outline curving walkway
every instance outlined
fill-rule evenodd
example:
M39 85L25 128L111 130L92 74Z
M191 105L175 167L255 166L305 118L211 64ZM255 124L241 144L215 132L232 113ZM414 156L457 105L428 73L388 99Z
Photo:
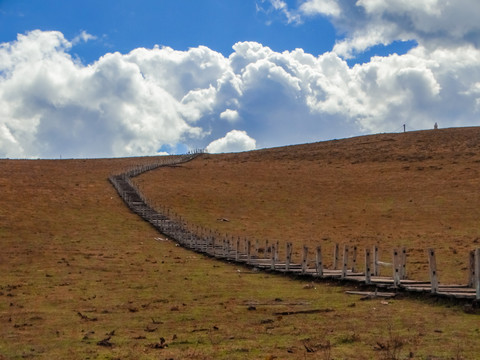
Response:
M178 165L192 160L202 153L195 153L166 158L150 165L137 167L124 173L110 176L109 180L130 209L150 223L161 233L169 237L185 248L220 259L231 262L243 263L261 270L278 272L306 277L328 279L360 283L374 289L374 292L351 292L365 295L380 296L392 296L401 291L425 293L439 296L472 300L480 300L480 276L474 274L480 274L480 248L470 258L471 267L469 285L447 285L439 284L436 274L435 255L433 248L429 250L430 270L430 282L410 280L404 278L405 260L405 251L395 251L393 264L382 263L378 260L376 246L372 252L365 250L365 261L367 265L363 272L357 270L354 265L348 268L348 259L355 264L356 260L356 249L349 249L345 245L341 261L338 245L335 250L335 260L334 269L325 269L322 263L322 255L321 246L315 249L314 259L308 259L309 253L308 248L304 247L302 259L299 263L292 262L292 243L286 243L286 257L283 261L278 258L279 243L265 244L264 251L260 251L258 240L254 245L248 240L220 238L211 232L204 229L192 228L180 219L169 214L163 214L154 209L131 181L132 178L145 172L164 166ZM378 276L378 264L384 264L392 266L392 277ZM388 289L389 293L381 292Z

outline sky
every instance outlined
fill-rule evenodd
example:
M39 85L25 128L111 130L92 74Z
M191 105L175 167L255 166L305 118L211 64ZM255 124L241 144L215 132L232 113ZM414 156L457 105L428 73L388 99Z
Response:
M440 128L480 125L480 4L477 0L288 0L104 0L100 1L0 0L0 158L94 158L184 153L190 150L203 149L213 153L242 151L378 133L408 130L432 129L436 122Z

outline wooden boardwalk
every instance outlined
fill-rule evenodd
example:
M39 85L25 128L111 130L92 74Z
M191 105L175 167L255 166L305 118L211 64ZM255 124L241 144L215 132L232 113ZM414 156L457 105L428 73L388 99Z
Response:
M190 227L180 218L159 212L153 208L132 182L131 178L139 175L144 172L163 166L171 166L186 162L194 158L199 154L188 154L172 159L146 166L139 167L120 174L110 176L109 180L130 209L150 223L161 233L175 241L180 245L188 249L225 261L243 264L259 270L289 274L315 279L327 279L355 283L360 283L375 289L376 295L386 291L401 292L415 292L444 297L474 300L480 300L480 249L475 250L470 259L471 268L469 284L463 285L449 285L439 284L436 273L435 251L429 248L430 281L418 281L405 279L405 267L406 255L405 250L394 251L393 263L389 264L393 269L391 277L378 276L378 251L376 247L365 250L365 268L363 272L348 266L349 260L355 264L356 260L356 249L349 249L345 246L341 255L337 244L335 249L333 269L328 269L323 266L321 246L315 249L314 254L310 253L308 248L304 247L301 261L292 262L292 244L286 243L286 254L284 259L279 259L278 253L279 247L278 242L260 248L257 240L253 245L250 240L221 237L204 229Z

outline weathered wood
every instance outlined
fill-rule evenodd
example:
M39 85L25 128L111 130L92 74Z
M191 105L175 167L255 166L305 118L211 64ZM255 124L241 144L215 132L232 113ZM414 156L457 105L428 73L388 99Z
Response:
M379 250L377 245L374 245L373 248L373 276L379 276Z
M349 249L348 245L344 245L343 254L342 272L341 275L342 278L345 278L347 274L348 264L348 255Z
M247 264L250 264L251 262L251 242L252 241L248 240L246 242L246 248L247 252L246 250L247 256Z
M354 273L356 272L357 266L357 246L353 246L352 257L352 261L351 272Z
M475 250L473 250L469 252L469 269L468 286L472 288L475 288Z
M302 274L304 274L307 272L307 268L308 262L307 264L308 252L308 247L306 246L303 247L302 265Z
M319 276L323 276L323 266L322 255L321 246L317 246L316 251L316 274Z
M337 243L335 243L334 248L333 269L333 270L337 270L338 269L339 255L339 244Z
M286 272L290 271L290 267L292 251L292 243L288 242L286 244L286 259L285 270Z
M366 296L372 298L378 297L387 298L392 298L396 296L396 293L390 292L380 292L376 291L372 292L366 291L347 291L344 293L348 294L357 295L361 295Z
M370 249L366 248L365 251L365 283L367 284L371 284L371 264Z
M435 254L435 250L433 249L428 249L429 266L430 272L431 288L431 292L433 293L437 293L438 289L438 281L437 270Z
M275 263L278 263L279 261L279 241L276 241L275 248L274 247L275 252L274 250L274 255Z
M479 300L480 300L480 248L476 248L474 257L475 259L475 273L474 280L476 292L476 299Z
M240 246L240 239L239 236L236 240L235 253L235 261L237 261L238 263L240 256L240 250L239 252Z
M407 252L405 247L402 247L400 255L401 262L400 263L400 278L401 280L406 279L406 268Z
M393 264L392 268L393 273L394 287L398 287L400 283L400 264L401 260L400 259L400 254L398 250L397 249L393 249L392 264Z
M271 247L271 270L275 270L276 257L275 256L275 244L272 244Z

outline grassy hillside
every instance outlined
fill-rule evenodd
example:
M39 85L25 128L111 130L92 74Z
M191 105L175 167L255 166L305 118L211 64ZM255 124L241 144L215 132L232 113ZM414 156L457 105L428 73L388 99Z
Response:
M301 245L306 244L313 248L320 243L330 255L335 242L360 246L362 253L364 247L379 244L385 261L390 261L392 248L405 245L409 253L407 270L411 278L428 279L426 248L431 247L436 249L441 282L467 283L468 252L480 244L480 127L369 136L236 154L208 155L177 168L162 169L142 175L137 181L148 197L184 216L187 221L234 235L273 240L293 241L299 254ZM230 222L219 222L224 217Z
M338 359L406 358L432 359L473 358L480 351L478 317L464 313L463 307L433 300L379 300L360 301L359 297L343 295L345 288L329 284L311 284L219 262L187 251L166 240L124 206L106 179L111 174L152 158L99 160L0 160L0 359L40 358L45 359ZM400 160L374 163L367 154L349 158L365 142L391 137L399 140L402 135L383 135L377 138L364 138L239 154L216 156L209 155L177 168L166 168L143 175L137 181L158 186L149 193L195 222L233 233L275 238L306 239L310 228L317 228L325 242L339 241L349 232L354 235L357 227L372 228L358 223L370 217L352 220L340 207L348 207L348 194L337 202L320 184L334 188L346 182L368 186L368 180L356 181L358 174L353 173L339 181L322 182L326 174L339 174L368 165L396 169ZM471 155L456 156L454 148L447 151L439 167L459 170L451 177L463 180L469 171L476 172L477 146L472 146ZM444 239L458 231L456 239L473 241L476 234L469 223L476 220L472 214L460 227L453 222ZM417 160L401 163L411 168L399 173L427 174L426 160ZM365 204L365 211L383 211L377 199ZM408 226L414 240L420 243L430 235L426 228L417 240L413 226ZM373 230L363 235L369 241L382 240ZM374 149L400 143L391 141L378 141ZM411 183L417 194L421 194L418 183ZM389 229L393 240L399 240L394 229ZM228 218L231 222L217 222L218 217ZM307 192L317 188L321 196ZM386 185L378 180L374 189ZM385 151L377 151L378 156L386 156ZM467 193L475 202L473 190Z

